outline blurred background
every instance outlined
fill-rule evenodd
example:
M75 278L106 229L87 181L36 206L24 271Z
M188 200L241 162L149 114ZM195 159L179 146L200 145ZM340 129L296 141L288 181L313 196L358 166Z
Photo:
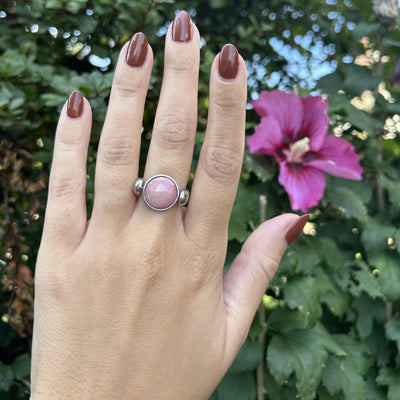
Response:
M279 90L293 92L300 96L321 95L330 104L328 133L348 140L359 155L364 171L362 181L351 181L327 175L324 194L319 203L309 210L311 217L301 238L289 247L277 274L267 291L248 338L234 363L211 398L217 400L304 399L363 400L400 399L400 91L400 32L397 0L269 0L204 0L191 1L155 0L0 0L0 400L28 399L33 313L35 259L39 246L46 202L46 192L58 113L72 90L80 90L93 107L93 130L88 154L87 185L87 207L91 210L96 152L119 49L137 31L144 32L154 51L154 64L143 124L141 169L148 147L163 74L163 49L166 30L178 9L187 9L201 34L201 60L199 87L199 117L190 187L204 135L207 115L209 70L213 59L225 43L234 43L245 60L248 68L248 104L246 135L251 136L260 118L249 103L263 91ZM238 194L231 219L226 269L252 230L265 218L292 211L288 195L278 181L279 166L273 157L256 153L250 154L247 147Z

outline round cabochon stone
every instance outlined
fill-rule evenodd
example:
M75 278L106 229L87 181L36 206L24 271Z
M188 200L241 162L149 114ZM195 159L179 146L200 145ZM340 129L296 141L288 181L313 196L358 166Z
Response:
M173 180L165 176L156 176L149 181L145 186L144 191L144 198L148 205L153 208L159 210L164 210L169 208L173 206L176 202L178 198L178 190L177 186Z

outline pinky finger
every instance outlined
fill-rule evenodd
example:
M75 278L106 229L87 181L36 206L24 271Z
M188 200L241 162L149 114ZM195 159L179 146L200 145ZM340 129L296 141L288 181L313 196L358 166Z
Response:
M44 235L43 239L54 244L66 246L70 249L78 245L86 229L86 169L87 153L90 135L92 118L90 105L80 92L74 91L70 96L61 113L56 133L53 158L50 176L48 199L45 218Z

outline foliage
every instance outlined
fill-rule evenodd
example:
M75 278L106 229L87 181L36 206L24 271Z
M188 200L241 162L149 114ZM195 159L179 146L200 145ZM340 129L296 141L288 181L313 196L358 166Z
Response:
M362 182L352 182L329 176L324 196L312 212L304 235L288 249L264 299L265 325L255 320L247 340L232 367L213 395L212 399L255 399L258 385L255 371L261 360L265 362L264 383L266 397L270 399L400 399L400 117L399 88L388 86L400 44L400 33L395 22L378 20L368 2L361 0L287 0L263 2L239 0L178 1L162 0L5 0L0 3L0 156L1 186L0 229L1 279L0 304L0 398L5 399L23 399L29 396L29 357L32 329L33 280L35 259L40 239L57 112L73 89L79 89L91 101L94 121L88 160L88 209L91 205L96 150L118 52L133 32L144 31L154 50L154 68L145 113L142 161L148 147L162 76L164 34L176 9L187 9L198 26L203 38L199 91L199 120L194 162L195 167L205 127L209 70L213 57L226 42L234 42L247 62L249 74L249 98L256 98L260 90L283 89L296 90L301 96L319 92L329 100L330 132L349 140L360 155L364 173ZM246 153L237 200L232 214L227 262L258 223L258 196L268 195L267 218L290 210L288 198L277 180L278 172L273 158ZM249 107L246 134L251 135L260 119Z

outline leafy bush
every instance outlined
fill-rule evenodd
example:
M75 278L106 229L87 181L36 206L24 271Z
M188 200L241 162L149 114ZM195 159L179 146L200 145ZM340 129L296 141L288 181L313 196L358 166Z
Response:
M213 57L226 42L234 42L247 63L249 74L249 99L254 99L261 90L283 89L296 90L299 95L323 94L329 103L330 132L351 141L360 157L364 172L361 183L328 176L324 197L312 210L304 235L289 248L283 259L278 273L270 285L248 338L234 363L212 397L219 400L231 399L252 400L264 389L268 399L391 399L400 399L400 228L400 108L398 88L389 86L390 78L395 85L398 75L394 74L400 38L395 16L384 14L363 0L330 0L249 2L244 0L198 0L194 1L148 0L7 0L0 3L0 130L1 205L0 210L1 257L0 324L0 395L2 399L23 399L29 396L29 359L33 314L33 282L35 259L40 240L46 197L46 189L58 112L72 89L79 89L92 104L94 121L88 160L88 209L91 207L96 148L107 104L113 72L119 50L135 31L144 31L154 50L154 68L145 112L142 163L148 148L162 75L164 35L176 9L187 9L202 33L198 131L193 166L194 171L205 128L209 71ZM267 196L266 217L290 211L288 196L278 182L278 169L274 158L246 152L241 180L230 226L227 267L245 239L259 222L260 196ZM246 133L251 136L260 119L249 106Z

